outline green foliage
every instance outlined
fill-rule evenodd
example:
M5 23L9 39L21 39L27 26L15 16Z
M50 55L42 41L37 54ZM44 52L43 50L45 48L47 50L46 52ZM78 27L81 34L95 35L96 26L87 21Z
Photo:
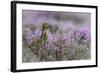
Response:
M84 58L82 57L84 57L86 53L86 49L81 48L83 49L79 48L76 50L76 59L79 59L77 60L82 59Z
M31 31L35 31L36 27L35 26L31 26L30 29Z
M49 25L48 27L51 33L55 33L58 29L58 26L56 25Z

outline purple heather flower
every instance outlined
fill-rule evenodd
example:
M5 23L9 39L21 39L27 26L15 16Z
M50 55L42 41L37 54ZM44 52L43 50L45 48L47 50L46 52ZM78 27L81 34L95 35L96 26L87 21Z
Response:
M91 37L90 28L88 26L84 26L80 28L81 35L85 38L84 39L89 41Z
M81 38L80 31L74 31L74 36L73 37L77 40L79 40Z
M53 41L54 40L53 33L52 35L50 31L48 34L48 39L49 41Z
M34 32L34 36L36 37L40 37L42 32L40 31L42 30L36 29Z
M25 37L28 43L32 43L32 38L33 40L34 35L32 31L29 31L27 32Z

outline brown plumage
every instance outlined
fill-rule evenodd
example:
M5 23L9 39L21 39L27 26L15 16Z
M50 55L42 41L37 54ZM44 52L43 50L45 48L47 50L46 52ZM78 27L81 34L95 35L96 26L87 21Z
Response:
M45 22L42 26L42 30L41 39L46 40L48 39L48 24L46 23Z

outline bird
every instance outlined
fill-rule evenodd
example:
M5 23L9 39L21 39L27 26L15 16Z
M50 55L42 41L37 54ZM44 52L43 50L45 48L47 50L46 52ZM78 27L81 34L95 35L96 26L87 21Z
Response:
M42 41L46 41L44 42L45 44L48 39L48 23L43 23L42 28L42 33L40 38Z

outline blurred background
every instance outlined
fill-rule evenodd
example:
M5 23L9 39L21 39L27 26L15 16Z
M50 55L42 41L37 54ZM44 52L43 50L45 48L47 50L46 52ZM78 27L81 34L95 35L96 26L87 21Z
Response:
M22 17L23 21L23 28L26 27L24 28L29 27L34 27L34 30L36 28L40 28L41 26L44 22L48 23L48 25L52 28L50 30L52 31L55 27L55 30L59 28L61 30L66 31L66 28L72 27L70 28L74 27L72 28L77 29L81 26L85 25L89 27L90 27L90 23L91 25L90 20L91 16L90 18L91 14L89 13L84 13L70 12L61 12L47 11L42 11L28 10L23 10L23 14L22 12L23 18Z

